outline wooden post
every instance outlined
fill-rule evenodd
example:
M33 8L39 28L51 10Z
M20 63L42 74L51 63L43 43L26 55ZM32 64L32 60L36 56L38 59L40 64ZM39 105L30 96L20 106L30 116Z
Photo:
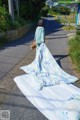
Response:
M8 0L9 12L10 15L14 23L14 9L13 4L13 0Z

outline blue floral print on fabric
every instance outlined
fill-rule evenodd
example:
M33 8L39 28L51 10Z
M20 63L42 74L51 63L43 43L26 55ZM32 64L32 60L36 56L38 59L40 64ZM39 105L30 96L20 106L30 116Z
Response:
M22 69L26 72L32 75L36 80L35 80L37 88L39 89L37 90L41 90L43 87L50 86L58 84L66 83L67 84L73 83L78 80L78 78L74 76L70 75L64 71L60 67L54 58L51 54L49 50L45 44L46 43L42 43L39 47L37 51L35 60L30 64L26 66L21 67L21 69Z

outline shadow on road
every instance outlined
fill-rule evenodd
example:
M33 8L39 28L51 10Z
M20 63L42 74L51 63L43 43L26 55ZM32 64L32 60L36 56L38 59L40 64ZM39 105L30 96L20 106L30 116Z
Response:
M55 20L54 21L53 17L47 17L49 18L45 18L43 19L44 23L44 27L46 32L46 35L48 35L55 32L60 31L63 26L64 25L62 25Z
M58 64L62 69L61 60L64 59L66 57L70 56L68 55L53 55L54 58L58 60L56 60Z
M29 32L20 39L17 39L13 41L11 41L5 44L1 50L0 48L0 51L9 47L13 47L21 45L24 45L29 46L31 41L35 38L34 37L35 30L32 30ZM58 30L59 32L62 27L62 25L56 21L52 19L54 18L52 17L46 17L48 18L43 18L43 21L46 35L52 34L50 35L54 36L53 32L54 33L57 32ZM59 33L58 36L60 36ZM56 38L55 37L55 39L56 39Z

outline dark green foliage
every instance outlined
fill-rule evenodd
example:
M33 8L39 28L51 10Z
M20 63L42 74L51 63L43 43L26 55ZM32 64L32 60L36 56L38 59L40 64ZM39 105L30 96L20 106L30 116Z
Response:
M13 23L12 19L10 17L8 10L8 0L0 0L0 32L6 31L9 30L16 29L24 25L24 23L25 25L27 21L29 21L33 20L33 21L37 19L38 19L39 15L40 17L40 12L42 8L44 5L45 0L19 0L19 7L20 17L18 17L20 18L16 17L17 16L16 12L13 13L15 13L15 19ZM14 10L15 11L15 8Z
M70 9L64 6L56 6L58 7L53 7L52 9L54 12L59 13L65 15L69 15L70 13Z
M31 0L26 0L22 1L24 0L20 0L20 4L19 2L20 8L20 16L23 18L27 20L28 18L29 20L32 15L32 4Z
M16 29L24 25L25 24L27 23L21 18L19 18L15 17L15 21L13 23L6 8L5 7L1 7L0 5L0 32L9 30Z
M25 1L21 0L20 0L20 4L19 2L20 8L20 16L27 20L28 19L34 20L35 19L40 15L40 12L44 5L44 1L46 0L41 1L43 0L23 0Z
M62 7L64 6L60 7L60 13L65 15L69 15L70 13L70 9L66 7Z
M77 35L80 35L80 30L77 30Z
M80 35L80 25L78 25L77 28L77 35Z
M19 17L19 18L16 17L14 22L11 22L11 24L12 28L10 29L15 29L20 28L20 27L25 25L26 23L23 19Z
M8 0L1 0L2 5L6 4L4 5L7 6L8 6Z
M7 30L7 28L9 27L9 23L8 25L10 17L5 7L1 7L0 5L0 31L1 31L5 30L3 31Z
M0 0L1 1L0 4L1 2L0 6L5 6L5 7L8 11L8 0Z
M2 5L2 1L0 0L0 7Z
M33 0L32 5L33 3L33 12L35 16L35 17L39 15L41 10L45 5L44 2L45 4L45 0Z
M49 11L49 7L47 6L45 6L45 8L44 6L40 12L41 16L45 16L43 17L47 16L47 15Z

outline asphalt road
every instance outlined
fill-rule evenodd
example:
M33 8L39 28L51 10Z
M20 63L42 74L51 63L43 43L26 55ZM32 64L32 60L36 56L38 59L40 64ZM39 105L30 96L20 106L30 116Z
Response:
M23 39L16 40L12 42L11 42L5 46L4 45L4 49L0 50L0 83L3 83L3 79L2 79L4 76L4 81L5 81L3 85L7 87L6 88L2 87L5 89L0 89L0 109L3 110L10 110L10 120L47 120L47 118L38 111L25 97L21 92L16 85L13 80L13 78L19 74L23 74L19 70L19 68L22 64L26 64L31 62L35 55L35 51L31 52L30 47L30 42L33 40L34 36L34 30L33 30L22 38ZM44 25L46 32L46 40L48 40L47 45L50 50L52 54L55 58L60 66L67 72L73 75L74 75L74 73L72 69L72 65L69 58L68 53L68 41L66 31L65 33L62 29L62 25L58 24L57 22L53 20L53 17L49 17L44 19ZM18 74L18 70L19 72ZM3 100L2 98L3 96ZM10 76L11 75L13 76Z

